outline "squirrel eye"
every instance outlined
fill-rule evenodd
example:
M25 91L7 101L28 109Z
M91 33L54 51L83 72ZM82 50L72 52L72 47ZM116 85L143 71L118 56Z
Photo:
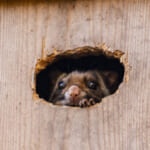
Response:
M88 88L93 89L95 90L97 86L97 83L93 81L89 81L88 84Z
M62 81L60 81L58 85L58 88L61 89L65 88L65 83Z

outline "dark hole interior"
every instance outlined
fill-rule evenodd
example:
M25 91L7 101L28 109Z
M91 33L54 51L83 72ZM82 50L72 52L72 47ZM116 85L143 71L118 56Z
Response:
M119 76L117 80L117 85L114 85L116 86L112 88L111 93L112 94L118 89L119 85L123 80L124 72L124 66L120 61L119 59L113 57L109 57L104 55L94 56L96 55L84 56L77 58L69 56L63 56L59 55L56 60L58 60L49 65L45 68L45 69L39 72L36 76L36 91L40 98L42 98L48 101L51 93L54 86L52 80L56 80L58 76L58 71L63 72L69 73L75 70L81 71L92 70L109 70L117 72Z

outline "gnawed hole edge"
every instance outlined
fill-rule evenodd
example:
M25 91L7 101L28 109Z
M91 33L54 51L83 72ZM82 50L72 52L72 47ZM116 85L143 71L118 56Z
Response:
M120 82L117 89L111 93L115 93L119 86L123 81L123 80L127 81L128 79L128 65L127 58L123 58L124 54L125 53L119 50L111 51L105 47L101 46L103 47L97 48L99 47L94 47L84 46L86 47L75 48L77 49L63 51L63 50L54 51L52 54L44 58L38 59L36 64L35 67L33 83L32 90L33 88L33 98L36 99L42 98L44 100L48 102L49 96L51 89L50 90L51 87L48 75L49 74L49 70L54 71L52 70L56 68L68 72L78 69L85 70L91 69L91 68L95 67L95 69L103 70L108 69L114 70L119 72L120 80Z

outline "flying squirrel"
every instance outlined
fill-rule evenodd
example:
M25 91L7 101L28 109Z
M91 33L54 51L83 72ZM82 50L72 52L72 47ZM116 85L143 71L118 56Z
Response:
M93 70L81 71L75 70L69 73L60 73L55 81L52 81L55 83L49 98L49 101L57 105L67 105L71 106L88 107L97 103L101 101L103 97L107 96L111 94L117 89L118 85L118 78L119 76L117 72L113 71L105 71Z

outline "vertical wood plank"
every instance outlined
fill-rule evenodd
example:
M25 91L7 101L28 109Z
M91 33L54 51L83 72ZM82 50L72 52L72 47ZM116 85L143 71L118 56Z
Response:
M76 149L97 150L149 150L150 148L150 95L150 49L150 19L150 2L147 0L142 1L138 0L127 0L123 1L115 0L96 0L90 1L86 0L82 1L81 0L71 1L67 0L47 1L43 0L35 1L27 1L29 0L19 1L12 1L0 2L0 136L0 150L7 150L72 150ZM88 45L95 46L99 43L105 43L115 49L122 49L128 56L129 65L133 68L129 74L129 80L127 84L123 83L120 88L118 93L105 98L102 103L88 109L61 107L43 103L39 100L33 100L32 93L32 68L34 67L36 60L42 56L42 42L45 38L45 45L44 56L48 53L52 53L53 48L66 50L72 48Z

